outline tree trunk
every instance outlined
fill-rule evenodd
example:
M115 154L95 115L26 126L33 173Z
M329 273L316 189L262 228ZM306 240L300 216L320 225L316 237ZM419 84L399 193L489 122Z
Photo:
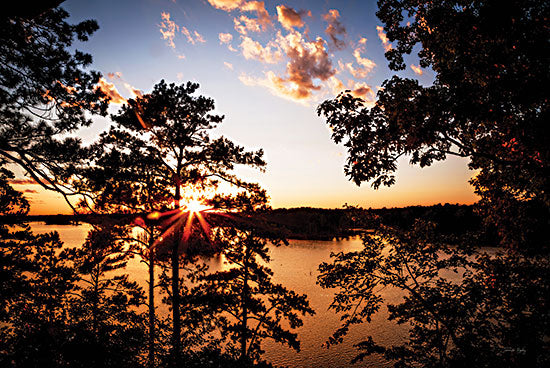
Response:
M171 261L172 271L172 309L173 329L172 338L172 351L174 367L180 367L181 359L181 332L180 309L180 298L179 275L179 245L182 235L181 230L178 226L175 231L172 247ZM179 210L181 197L180 186L176 184L175 203L175 208Z
M149 298L149 345L148 368L154 368L155 364L155 308L154 295L155 279L154 275L155 259L155 250L153 247L153 239L149 243Z
M247 307L248 301L248 273L247 250L243 260L243 290L241 303L242 309L241 334L240 338L241 342L241 354L240 358L242 362L246 363L248 360L247 347L247 317L248 311Z

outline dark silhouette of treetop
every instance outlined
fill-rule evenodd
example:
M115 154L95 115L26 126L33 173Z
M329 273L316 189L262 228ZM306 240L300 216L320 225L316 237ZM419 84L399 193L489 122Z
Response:
M391 70L401 70L405 68L404 56L417 49L421 67L432 67L436 75L432 86L423 86L414 80L395 76L383 83L374 107L370 109L363 106L360 100L344 94L333 100L325 101L317 110L334 130L333 140L346 144L350 154L346 167L346 174L357 183L372 180L374 186L393 184L396 159L408 154L412 163L426 166L449 155L471 157L470 167L488 172L511 176L510 183L517 182L518 190L534 191L540 194L544 186L540 177L548 173L548 146L545 142L545 122L548 116L547 87L550 77L547 66L548 29L546 25L548 14L548 3L543 1L475 1L471 2L449 1L379 1L378 17L383 21L388 38L394 47L386 53ZM509 170L520 166L523 170Z
M123 105L118 114L112 116L115 125L101 136L99 142L90 148L92 164L83 175L86 179L81 182L81 191L88 194L80 204L93 210L104 210L114 209L130 212L150 212L150 219L160 219L161 234L148 230L151 235L156 234L149 242L158 248L158 253L169 256L172 273L169 303L172 311L172 364L179 366L182 350L180 288L180 270L185 254L198 239L189 237L190 232L208 238L209 234L199 231L201 226L194 221L202 217L196 216L188 197L191 192L198 191L196 200L205 201L200 191L215 190L221 182L245 191L260 193L259 186L242 181L233 172L237 165L244 165L262 170L265 165L262 150L249 151L224 137L212 138L213 131L225 118L214 113L214 99L196 94L199 84L190 82L179 85L162 81L154 86L152 92L130 99ZM149 259L150 268L155 264Z
M109 100L97 86L100 76L97 72L84 70L92 63L92 56L77 50L69 51L75 40L84 41L98 28L96 21L88 20L73 25L65 21L69 14L61 8L47 10L32 18L1 16L0 21L0 163L17 164L38 183L47 189L55 190L67 196L75 193L72 187L66 185L76 166L83 163L84 154L80 149L80 139L60 136L63 134L91 124L91 118L86 112L105 115Z

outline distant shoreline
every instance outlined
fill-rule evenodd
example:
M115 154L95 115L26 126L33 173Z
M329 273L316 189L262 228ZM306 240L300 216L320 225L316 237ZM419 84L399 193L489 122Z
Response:
M469 233L483 233L484 243L497 243L493 230L484 226L483 221L477 214L473 205L447 204L428 206L411 206L399 208L363 209L357 208L327 209L306 207L275 209L258 213L262 221L266 221L280 229L284 237L288 239L309 240L331 240L335 238L345 238L363 233L378 227L373 223L365 222L364 219L369 219L373 216L377 219L377 223L406 230L411 228L418 219L429 221L436 224L438 233L442 235L463 236ZM147 221L147 213L136 213L132 214L106 214L50 215L0 216L0 223L9 224L36 222L43 222L48 225L67 225L83 223L97 224L107 220L127 224L132 222L139 217Z

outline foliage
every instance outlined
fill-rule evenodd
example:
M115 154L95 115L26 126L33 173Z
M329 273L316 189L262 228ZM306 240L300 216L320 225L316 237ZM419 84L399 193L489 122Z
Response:
M550 157L547 126L548 110L546 87L549 81L546 52L549 36L547 25L549 3L539 0L520 1L438 1L380 0L377 14L394 46L386 55L393 70L405 69L404 56L417 48L421 67L431 67L435 74L434 85L424 86L415 80L395 76L384 82L373 108L364 107L363 101L345 93L320 105L317 112L326 118L333 131L332 137L337 143L344 142L349 154L345 168L346 174L357 184L371 180L374 187L394 184L398 158L409 155L411 163L428 166L451 155L470 158L469 167L480 171L472 182L481 198L482 208L490 219L495 221L508 246L539 247L544 238L540 230L527 239L517 239L514 235L524 228L501 218L502 210L510 207L511 216L535 212L531 219L540 219L543 224L548 221L548 164ZM522 210L522 206L528 206L532 210Z
M13 226L0 225L0 285L2 289L0 300L0 364L7 367L74 367L117 366L136 367L140 362L143 343L143 320L135 308L142 303L141 289L125 275L110 276L114 272L118 274L128 258L128 250L123 248L121 243L113 241L115 235L106 228L92 231L86 243L79 249L65 248L57 233L33 235L28 225L17 224ZM7 184L8 175L4 173L0 179L2 214L27 212L27 204L22 195Z
M137 310L144 302L143 289L134 281L130 281L128 275L122 273L132 255L132 250L126 242L120 240L124 228L103 224L92 229L82 247L74 251L74 265L79 274L79 294L72 301L70 319L76 332L75 337L70 344L70 349L80 361L81 365L92 367L96 366L113 367L118 366L135 367L143 358L146 342L145 316Z
M80 206L107 213L115 211L149 213L148 219L140 219L134 224L143 228L148 234L146 257L151 256L153 247L158 261L169 261L172 272L169 304L172 306L173 344L173 361L177 363L187 336L181 335L182 325L189 316L181 316L180 297L187 293L179 275L183 254L199 248L192 246L199 244L204 237L199 231L200 227L191 214L180 209L182 200L197 190L199 198L192 199L204 201L204 191L217 189L220 181L247 190L262 193L257 185L244 182L232 173L236 165L245 165L261 169L265 164L262 151L249 152L224 137L212 138L214 129L222 122L224 117L213 114L214 100L195 94L200 85L190 82L181 85L169 84L162 81L153 87L153 92L129 100L116 115L112 116L115 124L109 131L101 135L99 142L90 148L92 162L89 168L82 171L82 180L79 184L80 191L87 194ZM194 236L185 235L188 222ZM148 257L150 267L155 266Z
M428 226L387 230L364 237L365 250L335 256L334 264L322 264L320 282L323 286L340 288L331 307L342 314L343 325L328 342L340 342L351 324L368 321L381 305L378 287L396 287L405 294L402 304L389 307L390 319L410 325L409 337L400 347L381 347L370 338L357 345L365 354L380 353L399 366L484 366L542 367L548 364L548 270L548 245L547 232L549 217L548 176L548 107L546 89L550 78L547 61L549 3L541 0L511 1L461 1L379 0L377 13L393 46L386 54L390 68L396 71L406 69L405 56L417 50L421 67L433 69L436 78L430 87L396 75L384 82L372 107L365 106L363 101L345 93L320 105L318 110L333 130L332 139L347 146L348 154L345 173L357 184L368 181L375 187L394 184L398 158L408 156L411 163L424 167L453 155L469 158L469 167L478 171L471 182L481 198L476 210L485 218L485 232L489 234L496 229L503 252L487 255L471 249L471 245L480 245L477 238L462 237L454 249L445 244L447 237L435 237ZM459 272L454 280L445 276L452 269Z
M106 114L108 99L96 85L100 77L100 73L83 70L93 62L91 56L77 50L69 51L75 40L85 41L98 27L96 22L89 20L73 25L66 22L69 13L60 8L48 10L33 18L0 17L0 163L3 167L7 164L15 164L22 168L34 181L46 188L62 193L66 199L75 191L67 184L77 165L85 163L86 156L80 146L80 140L64 134L91 123L90 117L85 113Z
M299 351L300 345L296 334L292 330L302 325L301 315L313 315L314 311L309 305L306 295L300 295L273 281L273 273L269 266L270 259L268 245L279 246L287 241L280 238L280 228L261 217L265 209L266 199L252 195L241 194L233 197L226 197L224 203L230 203L230 209L240 209L239 213L235 213L217 220L213 229L213 238L222 244L221 252L224 262L222 269L212 273L206 273L197 277L198 284L194 291L199 297L199 304L208 306L206 312L215 315L217 328L221 334L229 343L226 347L225 352L245 365L261 363L262 341L269 339Z
M364 249L356 252L333 254L334 262L321 264L319 282L325 288L336 288L336 294L330 308L341 315L342 325L329 339L328 344L340 343L352 325L370 321L384 301L381 291L388 288L398 288L403 294L402 302L388 306L389 320L409 326L409 335L400 346L380 346L371 335L355 345L360 351L355 360L360 360L371 354L381 354L387 361L393 361L395 367L462 367L466 366L485 367L542 367L547 365L550 347L545 340L549 333L550 321L547 314L550 268L547 256L527 257L519 253L501 252L490 253L465 247L450 247L436 241L432 224L418 221L409 232L386 228L373 235L364 235Z

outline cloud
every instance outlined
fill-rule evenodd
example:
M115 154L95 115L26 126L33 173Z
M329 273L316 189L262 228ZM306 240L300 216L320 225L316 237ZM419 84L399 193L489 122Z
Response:
M194 30L192 34L185 26L181 26L181 30L182 32L186 37L188 42L194 45L198 42L202 43L206 42L203 36L198 33L199 32L195 31Z
M181 80L179 81L183 80L183 78L184 76L182 72L178 72L176 76L178 80Z
M378 34L379 37L382 42L384 48L386 52L387 52L392 49L392 46L387 37L384 31L382 26L376 26L376 27Z
M219 36L220 44L226 44L229 50L233 52L238 52L231 44L231 43L233 39L233 35L229 33L219 33Z
M143 92L140 90L132 86L128 83L124 82L124 84L125 88L129 91L132 96L132 98L138 97L142 97L143 96Z
M247 59L255 59L260 61L264 63L273 64L279 62L282 58L282 54L280 49L275 43L271 42L264 48L259 42L253 40L247 36L241 36L242 40L240 47L241 47L243 56Z
M367 69L361 67L357 68L354 67L352 62L350 62L345 64L345 68L354 76L352 77L360 79L367 77L368 73Z
M25 179L13 179L9 180L9 183L13 185L33 185L40 184L33 179L27 178Z
M207 0L213 7L227 11L230 11L239 8L244 2L244 0Z
M302 11L298 12L291 8L284 5L280 5L276 7L277 11L278 19L282 26L288 30L293 31L294 27L299 28L303 27L305 25L304 21L302 17L306 15L311 17L311 11L306 12Z
M325 41L321 38L309 42L304 40L300 33L295 32L287 35L284 39L279 33L280 42L285 52L289 59L286 70L288 77L282 79L278 82L292 85L293 96L297 98L309 98L313 90L318 90L322 87L314 84L314 79L325 81L337 72L333 67L325 46Z
M96 88L98 88L110 98L109 103L112 104L122 104L127 102L127 99L122 96L119 92L114 84L107 81L105 78L101 77L98 83ZM122 77L122 73L116 72L117 73L108 73L108 76L112 74L118 78L123 84L125 88L129 91L132 98L141 97L143 96L143 92L126 82Z
M249 31L250 32L260 32L261 28L259 22L255 19L248 18L247 16L243 15L242 15L238 18L234 18L234 27L236 31L242 35L247 35Z
M326 47L326 43L322 38L318 38L314 41L305 41L300 32L293 32L283 37L279 31L277 41L278 45L285 53L289 60L286 66L286 74L283 76L278 76L272 71L265 73L266 78L262 79L252 79L240 78L243 83L252 83L268 87L274 94L297 101L302 102L312 98L313 92L321 90L321 85L316 84L315 80L325 81L335 74L336 72L330 60Z
M205 43L206 41L202 35L200 35L195 29L194 33L196 42Z
M105 78L101 77L98 82L98 88L110 99L108 103L115 104L122 104L126 102L126 99L120 95L120 94L113 83L108 82Z
M161 18L162 20L158 30L162 33L162 38L167 41L167 45L175 50L176 46L174 40L179 31L185 36L188 42L194 45L198 42L200 43L204 43L206 42L203 36L196 31L190 31L186 26L180 26L170 19L171 15L167 12L161 12Z
M351 90L351 94L356 97L364 99L366 102L371 103L374 101L374 93L371 87L367 85L367 84L363 82L359 82L349 81L348 84Z
M343 85L345 84L335 76L333 76L327 80L327 86L330 90L334 96L335 96L344 91L349 91L354 97L361 98L368 104L373 104L375 100L375 94L372 88L367 84L363 82L357 82L352 80L348 80L347 85Z
M179 59L184 59L187 57L183 54L178 54L177 57Z
M249 32L260 32L261 30L265 30L272 25L271 17L265 7L265 3L262 1L227 0L226 0L207 0L213 7L224 10L229 12L234 10L238 10L242 13L247 12L252 12L256 13L256 18L251 18L245 15L241 15L234 18L234 27L240 34L245 35Z
M251 1L245 3L240 7L241 11L256 12L257 18L257 23L265 30L268 26L272 24L270 15L265 8L265 5L263 1Z
M416 66L413 64L412 63L411 68L414 72L415 74L420 76L423 75L423 70L419 67L421 66Z
M288 87L280 77L276 76L274 72L270 71L264 73L265 77L263 78L258 78L242 73L239 76L239 80L244 84L248 86L259 86L267 88L273 94L277 96L291 101L296 102L307 105L307 99L300 98L299 92L296 88L292 87Z
M179 29L179 25L176 25L174 21L170 20L170 14L166 12L161 12L161 19L162 19L159 30L162 35L162 38L167 41L167 45L174 49L175 49L175 45L174 40L176 33Z
M219 33L218 37L219 35L220 44L230 44L233 39L233 35L229 33Z
M362 48L358 48L354 50L353 55L355 58L357 62L362 68L365 75L371 72L373 70L376 65L373 61L361 55Z
M241 12L255 12L257 16L257 19L251 19L260 26L265 27L272 24L270 15L265 8L265 3L262 1L255 1L233 0L208 0L209 3L216 8L221 9L226 11L230 11L238 9Z
M120 72L109 72L111 73L107 73L108 78L111 79L122 79L122 73Z
M228 62L224 61L223 63L225 67L231 70L233 70L234 69L232 64Z
M36 190L30 189L26 189L22 191L24 192L22 193L32 193L30 194L38 193L38 191Z
M325 31L330 38L333 46L337 49L342 49L346 46L344 41L338 38L338 36L346 36L346 29L343 24L339 21L340 15L339 11L335 9L332 9L322 16L323 19L329 23Z

